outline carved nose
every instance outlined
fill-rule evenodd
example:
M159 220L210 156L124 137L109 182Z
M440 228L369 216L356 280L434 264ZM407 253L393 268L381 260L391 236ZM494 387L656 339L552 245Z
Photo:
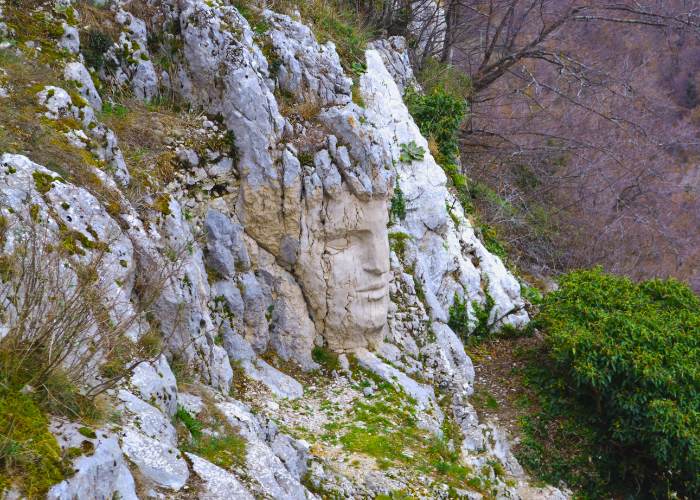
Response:
M381 239L377 238L373 240L373 244L368 247L362 267L365 272L378 276L383 275L388 269L388 239L385 243Z

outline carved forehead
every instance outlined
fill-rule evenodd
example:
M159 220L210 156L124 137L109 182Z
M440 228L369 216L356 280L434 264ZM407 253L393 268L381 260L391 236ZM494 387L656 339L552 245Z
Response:
M326 235L334 235L338 233L354 231L368 231L380 234L386 233L387 213L387 202L386 198L362 200L345 190L340 196L325 199L324 222L323 226Z

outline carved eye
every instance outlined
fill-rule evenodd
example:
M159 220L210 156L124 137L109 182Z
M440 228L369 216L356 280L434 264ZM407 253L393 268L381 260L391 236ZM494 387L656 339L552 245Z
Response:
M335 254L348 248L349 244L348 238L344 237L336 237L338 238L333 238L326 242L326 250L328 253Z

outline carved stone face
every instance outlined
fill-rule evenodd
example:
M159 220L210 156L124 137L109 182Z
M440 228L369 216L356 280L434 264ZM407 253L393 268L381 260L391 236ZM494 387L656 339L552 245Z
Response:
M317 326L322 332L331 349L341 351L361 347L374 347L382 340L383 330L386 324L389 300L388 286L389 278L389 250L387 234L387 199L361 201L345 189L332 197L325 197L321 207L305 225L309 253L301 258L300 265L304 292L311 306Z

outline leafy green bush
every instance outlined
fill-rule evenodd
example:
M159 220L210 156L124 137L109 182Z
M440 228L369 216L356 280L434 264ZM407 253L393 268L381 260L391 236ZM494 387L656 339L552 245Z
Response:
M429 57L424 62L417 75L417 79L426 94L431 94L437 91L442 92L461 100L470 98L472 91L472 84L470 76L462 69L449 64L444 63L433 57Z
M455 293L453 304L449 307L449 317L448 324L453 331L458 334L464 342L471 336L479 338L486 337L490 332L490 317L491 311L495 303L491 296L487 291L486 296L486 302L483 306L476 301L471 302L475 322L473 330L470 327L470 321L468 304L466 299L462 299Z
M674 280L653 280L635 283L626 278L607 274L597 269L573 272L560 279L560 289L545 298L537 323L546 333L546 345L557 374L576 399L593 408L600 429L614 445L609 451L616 455L619 477L660 490L659 495L671 488L681 495L700 496L700 301L687 286Z
M404 99L410 112L423 135L436 141L437 147L436 161L442 165L456 162L459 153L458 134L459 129L466 116L467 108L467 102L462 98L456 97L441 88L437 88L431 93L423 95L411 89L407 89Z

